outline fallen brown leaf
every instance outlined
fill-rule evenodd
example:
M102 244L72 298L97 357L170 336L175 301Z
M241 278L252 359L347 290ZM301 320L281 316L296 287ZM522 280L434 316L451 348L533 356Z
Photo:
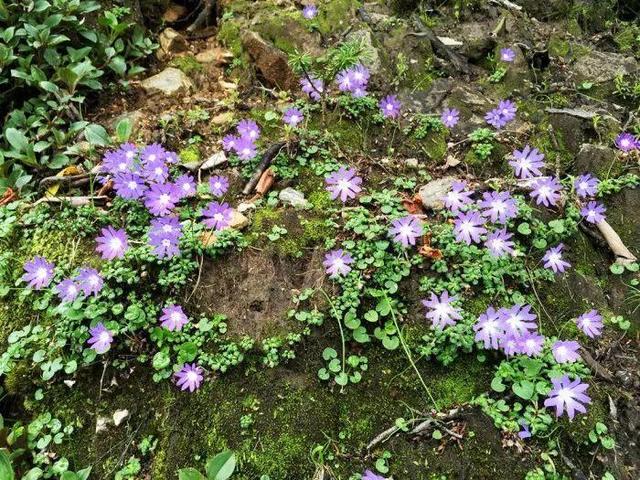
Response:
M403 207L411 214L416 214L421 213L423 209L421 200L419 196L415 194L415 196L411 198L405 197L402 201Z
M273 185L275 181L275 175L272 169L268 167L268 169L264 171L259 180L255 188L255 190L258 194L263 195L269 191Z
M0 199L0 206L3 206L8 204L18 199L18 196L16 192L11 188L7 188L6 190Z

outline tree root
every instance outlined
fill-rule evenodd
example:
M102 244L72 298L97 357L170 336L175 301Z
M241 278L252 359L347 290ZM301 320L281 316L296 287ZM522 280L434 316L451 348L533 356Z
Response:
M84 206L86 205L95 204L104 205L110 199L106 196L78 196L76 197L45 197L41 198L32 204L33 207L43 203L56 204L67 203L74 207Z
M186 30L189 32L193 32L203 27L207 27L215 23L215 17L213 21L214 22L210 22L211 17L215 15L215 0L204 0L200 3L204 5L203 6L199 14L196 18L191 25L188 26Z
M612 374L596 360L592 356L589 351L582 347L581 350L581 357L590 368L594 371L595 375L607 381L612 382L615 380Z
M604 220L596 225L603 238L616 258L616 263L623 265L627 265L637 261L637 257L631 253L622 241L620 237L610 225Z
M449 61L457 71L461 72L468 75L472 73L472 70L469 64L465 58L445 45L430 28L425 25L418 17L414 17L413 21L416 28L417 32L411 32L407 34L427 38L431 44L436 55Z
M264 172L282 149L287 145L283 142L280 142L273 145L264 153L261 161L254 173L243 189L242 193L246 195L250 194L258 183Z

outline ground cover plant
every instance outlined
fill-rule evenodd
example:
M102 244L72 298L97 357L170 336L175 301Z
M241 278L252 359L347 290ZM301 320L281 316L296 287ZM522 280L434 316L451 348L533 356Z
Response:
M621 5L562 2L542 8L534 2L304 2L159 2L154 17L136 1L115 6L80 0L0 4L0 14L10 25L3 35L1 87L13 94L6 102L0 210L0 478L119 479L391 479L417 478L632 479L640 467L637 453L639 284L640 124L637 118L638 26ZM157 43L141 22L160 26Z

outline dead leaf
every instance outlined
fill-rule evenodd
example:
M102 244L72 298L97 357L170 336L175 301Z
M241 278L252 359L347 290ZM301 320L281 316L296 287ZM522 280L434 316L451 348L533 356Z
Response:
M209 247L213 245L217 242L217 238L216 234L212 231L205 231L207 232L203 232L200 236L200 239L204 247Z
M431 247L431 233L423 236L423 244L419 251L420 254L425 257L436 261L442 259L443 255L441 250Z
M114 181L110 178L97 192L97 196L104 196L112 190L114 185Z
M443 169L447 170L446 169L455 167L461 163L459 159L452 155L448 155L447 159L443 168Z
M275 175L272 169L268 167L268 169L264 171L259 180L255 188L255 190L258 194L263 195L267 193L273 185L275 181Z
M65 168L59 172L54 176L59 177L63 177L67 176L78 175L82 173L82 172L76 165L72 165ZM60 187L60 183L55 183L46 190L45 195L52 197L56 195Z
M8 204L18 199L17 193L10 187L5 190L4 194L0 198L0 206L3 206Z
M409 198L405 197L402 201L403 207L411 214L417 214L422 213L423 208L422 206L422 202L419 196L415 195L413 198Z

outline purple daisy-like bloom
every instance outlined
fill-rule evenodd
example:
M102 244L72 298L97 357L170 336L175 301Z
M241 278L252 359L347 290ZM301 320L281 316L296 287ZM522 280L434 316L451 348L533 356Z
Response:
M561 243L554 247L550 248L545 254L542 259L544 268L550 269L554 271L554 273L562 273L568 269L572 265L568 262L562 259L562 251L565 246Z
M47 261L43 256L35 256L32 260L25 263L24 268L25 274L20 278L24 281L28 283L28 287L37 290L41 290L47 287L53 280L55 264Z
M227 191L229 187L229 181L227 177L221 176L215 176L210 178L209 182L209 186L210 190L214 196L219 197L223 196Z
M500 257L509 254L513 255L515 253L513 248L514 242L509 240L512 238L513 234L506 231L506 229L501 229L493 232L488 235L485 245L493 257Z
M175 374L176 383L183 391L188 390L192 392L199 388L203 379L203 369L194 363L192 364L184 364L182 368Z
M518 437L523 440L531 437L532 435L529 429L529 426L526 421L523 420L519 422L522 428L522 430L518 432Z
M171 331L181 330L183 326L189 322L187 315L184 312L181 306L177 306L172 304L162 310L163 314L160 318L161 326Z
M304 18L310 20L316 17L318 13L318 8L314 5L306 5L302 11L302 14Z
M538 356L542 351L544 344L544 339L545 337L535 332L526 332L523 336L519 338L520 346L520 353L524 354L528 356Z
M473 326L473 330L476 332L475 337L475 341L483 341L485 349L498 349L499 341L505 334L505 333L500 316L493 306L489 306L485 313L481 314Z
M338 85L338 89L341 91L346 92L346 91L351 92L355 87L360 85L353 76L353 73L351 69L345 69L338 73L335 80Z
M197 195L196 194L196 184L193 176L189 174L183 174L176 179L174 183L174 191L176 196L180 199Z
M626 153L638 149L640 144L639 140L634 136L629 133L625 132L618 135L615 140L615 146L620 150Z
M396 118L400 115L401 103L395 95L388 95L379 102L379 106L382 114L385 118Z
M78 274L74 279L82 290L85 296L96 295L103 289L104 281L100 273L94 268L85 267L80 269Z
M163 218L154 218L151 222L149 233L150 239L169 239L173 242L175 242L183 236L181 223L177 217L165 217Z
M99 354L103 354L108 351L113 341L113 333L110 331L100 322L95 327L88 329L91 336L88 341L88 343L95 352Z
M500 101L496 109L492 110L486 114L485 119L488 123L498 129L502 128L508 123L514 120L516 116L517 108L516 104L509 100Z
M387 478L376 474L370 470L365 470L361 478L361 480L387 480Z
M123 257L128 248L128 238L124 229L115 230L111 225L107 227L102 229L100 234L102 235L95 239L98 245L96 249L101 255L103 259L110 260Z
M361 64L358 64L351 68L353 79L360 85L365 87L368 82L370 77L370 73L367 67Z
M422 235L423 231L423 227L421 222L417 218L412 215L406 215L408 216L393 220L389 232L395 242L400 243L405 247L416 244L416 239Z
M365 85L358 85L352 89L351 93L353 98L360 98L365 97L368 93Z
M209 203L205 209L203 209L202 214L205 218L204 223L207 227L217 230L221 230L229 226L233 217L233 212L227 203L219 203L214 201Z
M501 308L498 312L506 335L516 338L519 338L526 334L537 330L537 325L535 322L538 316L531 312L531 306L526 304L522 305L517 304L509 308Z
M55 286L55 290L59 297L62 302L66 303L73 302L77 298L81 291L79 285L74 281L70 279L65 279Z
M485 115L485 119L487 123L493 126L494 128L499 129L505 126L508 122L503 117L497 109L495 109L490 111Z
M330 278L347 275L351 270L350 264L354 261L351 255L347 252L345 252L341 249L337 249L329 252L325 255L325 259L323 263L326 269L326 273L330 275Z
M166 258L172 258L180 254L179 244L178 240L170 237L149 237L149 243L153 248L152 253L157 257L161 259Z
M179 163L179 157L177 153L171 151L167 151L165 157L165 163L172 165L175 164Z
M118 195L122 198L130 200L135 200L141 198L145 193L147 188L142 177L136 173L122 173L115 176L114 181L114 189Z
M432 292L429 300L422 300L422 304L426 307L427 311L425 315L427 319L432 320L432 327L438 329L442 330L448 325L455 325L457 320L462 319L461 312L459 308L452 305L453 302L457 301L457 297L455 295L450 297L448 291L445 290L439 297Z
M140 155L141 159L144 164L154 163L158 161L164 162L167 152L160 144L155 143L145 147L142 151Z
M603 204L594 201L590 201L586 206L582 208L580 214L589 222L595 224L599 223L605 219L605 215L606 209Z
M535 200L537 205L543 205L547 207L554 206L556 205L561 196L560 194L562 187L556 177L541 177L535 181L533 190L530 192L530 196Z
M228 152L231 151L235 151L237 145L240 139L240 137L230 134L225 136L222 140L222 149Z
M156 161L144 163L142 169L142 174L148 182L157 183L164 183L168 179L169 175L169 170L164 160L154 160Z
M580 344L576 341L562 341L558 340L551 347L553 356L557 363L571 363L576 361L581 358L578 352L580 348Z
M456 126L459 121L460 111L454 108L451 109L445 108L442 113L440 118L443 124L448 128L452 128Z
M339 197L343 203L350 199L355 198L357 194L361 191L362 178L356 175L356 169L352 168L340 167L338 171L331 174L325 179L326 185L326 190L330 192L333 201Z
M128 158L124 152L118 150L116 151L109 151L105 153L102 162L101 171L109 173L113 175L130 172L133 170L134 165L133 158Z
M144 204L151 214L158 216L165 216L170 214L175 207L178 200L175 186L170 183L163 184L153 184L145 194L144 200Z
M245 120L240 121L237 127L237 131L242 138L247 138L254 142L260 138L260 129L256 122L252 120Z
M516 52L511 48L502 48L500 52L500 60L504 62L510 63L514 61L516 57Z
M586 198L591 196L595 196L597 192L597 188L600 182L598 178L593 177L592 175L587 173L576 178L574 185L577 195L581 198Z
M469 245L481 242L481 235L488 233L485 227L486 221L477 211L471 211L469 212L459 212L457 217L454 222L454 231L457 241L464 242Z
M478 204L482 210L483 208L482 215L489 218L492 222L497 223L505 224L509 219L517 217L518 211L518 207L515 201L508 192L483 192L483 200Z
M463 181L456 181L452 183L451 190L447 193L443 199L444 205L453 213L457 213L464 207L472 203L471 196L474 192L470 191L465 191L467 183Z
M298 124L304 120L304 116L302 112L296 108L290 108L285 111L283 118L283 122L288 125L295 128Z
M537 148L532 148L526 144L522 151L514 150L513 154L514 160L509 161L509 165L513 167L516 176L522 179L537 177L542 175L541 168L544 168L545 165L543 161L545 157Z
M522 353L520 349L521 348L521 344L519 340L520 337L517 337L513 335L505 335L499 339L499 348L503 351L506 356L510 357L517 354Z
M601 335L601 333L603 326L602 317L596 310L592 310L577 317L576 322L577 326L582 330L584 334L591 338L594 338Z
M585 393L589 386L588 384L582 383L579 377L572 381L565 375L559 378L551 378L553 387L544 403L545 407L556 407L556 416L559 417L566 411L570 421L575 417L575 412L586 413L586 408L584 405L591 403L591 399Z
M256 145L254 143L250 138L246 137L241 137L236 144L235 150L238 156L242 160L250 160L256 157L257 153Z
M127 158L131 160L133 160L138 156L139 152L138 148L134 144L130 143L125 143L121 144L118 150L121 153Z
M309 78L304 77L300 80L300 84L303 92L307 93L311 99L316 101L320 100L321 96L324 92L324 82L320 79L318 79L310 75Z

